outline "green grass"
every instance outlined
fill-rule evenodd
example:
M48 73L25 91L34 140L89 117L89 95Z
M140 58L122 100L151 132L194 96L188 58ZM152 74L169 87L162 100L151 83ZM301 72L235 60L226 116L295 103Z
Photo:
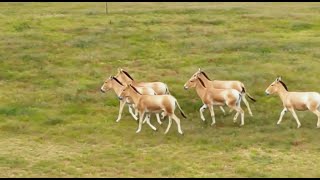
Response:
M319 91L320 44L320 3L115 3L109 3L109 14L105 15L105 3L1 3L0 12L0 177L319 177L320 157L320 131L316 127L317 118L312 112L297 112L303 127L297 130L295 121L290 113L286 114L281 125L276 126L282 107L279 97L265 96L264 90L280 74L290 90L301 91ZM168 134L164 136L167 120L161 127L152 115L152 122L159 130L155 132L145 124L140 134L136 134L137 124L130 115L126 106L121 122L115 123L118 113L119 102L113 93L102 94L99 89L106 77L116 74L118 67L126 69L137 81L161 81L168 84L171 92L178 100L189 119L184 119L180 116L184 137L178 134L176 124L173 124ZM209 111L205 112L206 122L200 121L199 110L201 103L194 90L185 91L182 86L200 66L213 79L238 80L244 82L249 92L257 99L256 103L250 103L254 116L250 117L245 107L245 126L240 127L232 122L233 114L223 115L219 108L215 107L217 125L211 128Z

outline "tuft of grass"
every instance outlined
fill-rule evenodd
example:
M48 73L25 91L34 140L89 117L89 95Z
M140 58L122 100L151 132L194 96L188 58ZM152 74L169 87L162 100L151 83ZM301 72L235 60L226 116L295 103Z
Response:
M43 123L46 125L52 125L63 124L64 122L64 120L60 118L49 118Z
M11 107L4 107L0 108L0 114L8 116L15 116L24 115L31 114L33 112L31 108L27 107L15 106Z
M9 155L10 156L6 155L1 155L0 158L0 167L3 168L13 168L11 169L19 168L23 168L28 165L28 160L27 162L24 158L20 157L13 157Z
M312 24L303 22L298 22L300 23L293 23L291 27L291 28L293 31L297 31L308 30L312 28L313 26Z
M31 27L29 23L30 22L17 22L17 23L13 25L13 27L16 32L20 32L30 29Z

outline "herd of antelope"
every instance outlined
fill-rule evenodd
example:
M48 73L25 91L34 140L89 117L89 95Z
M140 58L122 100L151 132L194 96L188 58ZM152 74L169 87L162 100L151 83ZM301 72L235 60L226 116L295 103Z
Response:
M183 134L181 127L180 120L175 114L176 104L183 118L187 118L180 106L176 98L171 95L167 85L162 82L138 82L133 79L128 72L119 68L116 76L111 76L104 81L101 90L104 93L112 89L116 94L120 102L120 107L118 117L116 122L120 121L124 106L128 105L129 111L133 118L139 122L137 133L141 132L142 124L147 123L154 131L158 130L150 122L151 114L155 113L158 124L162 124L161 120L168 116L169 121L165 134L167 134L172 124L172 119L176 122L179 134ZM244 102L250 115L253 116L248 102L246 96L253 101L256 101L248 92L243 83L239 81L210 80L206 73L199 68L184 85L185 91L193 87L204 105L200 109L200 118L205 121L203 114L204 110L208 108L210 112L212 120L211 126L215 124L215 114L213 108L214 105L220 107L221 111L225 114L224 105L228 106L231 113L234 109L236 112L233 121L235 123L240 113L241 117L240 127L244 125L244 112L240 105L241 101ZM289 110L292 114L298 124L297 129L301 124L294 110L304 111L309 110L318 116L317 128L320 128L320 94L316 92L289 92L281 77L277 77L275 81L271 83L264 93L268 94L278 94L283 104L283 109L277 124L280 124L285 113Z

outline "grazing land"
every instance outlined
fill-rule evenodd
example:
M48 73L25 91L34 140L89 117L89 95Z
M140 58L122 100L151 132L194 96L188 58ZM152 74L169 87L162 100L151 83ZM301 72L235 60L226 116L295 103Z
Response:
M279 74L291 91L320 91L320 3L153 3L108 3L109 13L105 14L105 3L43 3L0 3L0 177L320 177L320 129L316 129L317 118L312 112L297 112L302 125L299 130L292 115L288 111L280 125L276 124L283 106L278 96L265 96L264 91ZM119 105L118 99L113 92L101 93L99 89L106 78L117 73L118 67L128 71L136 81L161 81L167 83L171 92L178 100L188 119L183 119L178 112L184 136L179 135L174 121L168 135L163 135L168 123L165 119L163 125L159 125L153 115L151 121L158 129L157 133L144 123L141 133L136 134L137 122L131 117L126 106L121 122L116 123ZM235 112L225 115L215 106L216 126L212 127L209 111L205 111L206 122L200 119L199 109L202 104L194 90L184 90L183 85L200 66L211 79L240 80L245 84L250 94L258 100L255 104L249 100L254 117L250 117L244 103L242 106L245 111L245 125L239 128L239 120L235 125L232 120Z

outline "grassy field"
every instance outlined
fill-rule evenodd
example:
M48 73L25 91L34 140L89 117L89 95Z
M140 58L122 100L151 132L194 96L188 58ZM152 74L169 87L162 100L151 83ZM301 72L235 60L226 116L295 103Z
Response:
M264 91L279 74L290 90L297 91L320 91L319 75L320 59L320 3L115 3L108 3L110 13L105 15L105 3L96 3L0 3L0 177L320 177L320 130L316 128L317 117L312 112L297 112L302 125L301 129L296 129L296 123L290 112L285 115L281 125L276 124L283 106L278 96L265 96ZM115 122L118 114L118 100L113 92L103 94L99 90L104 80L111 75L115 75L119 67L126 69L137 81L161 81L168 84L171 92L178 100L189 119L184 119L179 115L185 136L178 135L176 124L174 122L168 134L164 136L167 120L160 127L153 115L152 122L159 130L155 132L145 124L140 134L136 134L137 125L125 107L122 120L118 123ZM239 80L244 82L249 92L258 100L255 104L249 100L254 116L250 117L246 108L242 103L245 113L245 125L240 127L232 122L233 114L223 115L219 108L215 107L217 125L211 128L209 111L205 112L206 122L200 120L199 109L202 104L194 90L185 91L182 86L200 66L212 79Z

